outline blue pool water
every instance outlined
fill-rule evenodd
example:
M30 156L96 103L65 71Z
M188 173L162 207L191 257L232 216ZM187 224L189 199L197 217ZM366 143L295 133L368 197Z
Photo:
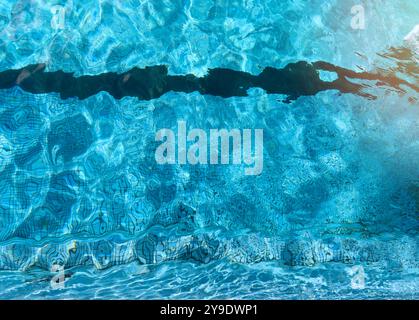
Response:
M116 99L105 90L82 100L75 97L64 99L57 93L32 94L17 86L0 91L0 299L149 299L160 298L187 299L199 298L294 299L419 299L418 233L419 229L419 108L417 91L404 85L401 90L358 79L376 99L330 90L284 103L284 95L270 94L259 88L250 89L247 96L226 98L194 92L170 92L148 102L131 96ZM167 65L170 74L204 76L210 68L222 67L257 75L267 66L280 68L297 61L324 61L355 71L388 72L418 86L418 34L404 40L418 23L419 7L414 0L372 1L365 3L366 29L351 29L351 9L359 1L271 1L267 0L173 1L50 1L3 1L0 6L0 71L22 68L31 64L45 63L48 71L74 72L74 76L122 73L134 67ZM187 122L189 128L262 128L264 132L264 169L260 176L245 176L241 166L209 165L158 165L154 158L156 132L163 127L176 130L179 119ZM62 29L51 23L54 4L66 10ZM64 267L64 287L56 288L51 282L58 274L51 271L56 265ZM391 48L409 48L414 55L390 57ZM321 73L322 80L333 81L336 74Z

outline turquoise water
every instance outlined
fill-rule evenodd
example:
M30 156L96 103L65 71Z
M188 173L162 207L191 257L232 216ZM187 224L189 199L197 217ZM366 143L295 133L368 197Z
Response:
M382 269L368 266L365 270L368 276L366 289L352 289L348 276L347 265L335 264L307 268L297 267L282 267L275 263L260 263L252 265L234 264L224 261L218 261L203 265L190 262L170 262L165 264L142 266L135 263L111 268L102 272L89 268L78 268L72 277L67 280L65 288L52 290L48 284L51 275L41 271L34 271L27 273L3 272L0 278L4 287L3 298L24 299L166 299L232 299L374 299L417 299L418 286L415 272L393 270L390 274Z
M169 92L148 102L131 96L116 99L104 90L83 100L73 97L64 100L58 93L31 94L17 85L0 92L0 298L65 299L243 298L252 299L357 299L418 298L419 114L417 91L407 86L396 87L358 79L365 91L377 99L330 90L284 103L284 95L270 94L259 88L248 89L248 96L226 98L194 92ZM419 8L415 1L369 1L365 4L366 24L364 31L351 29L351 1L178 1L89 1L79 2L2 1L0 10L0 72L43 62L48 71L74 72L75 76L125 72L134 67L167 65L170 74L204 76L210 68L218 67L258 74L267 66L279 68L296 61L325 61L351 70L389 73L418 86L418 36L403 40L418 22ZM262 128L264 132L264 169L260 176L245 176L241 166L158 165L154 158L156 131L161 128L176 128L178 120L186 120L189 128ZM57 3L66 9L63 29L53 28L50 8ZM64 267L65 287L56 289L50 282L57 273L50 270L57 265ZM413 55L391 55L391 48L408 48ZM321 73L322 79L333 81L333 74Z

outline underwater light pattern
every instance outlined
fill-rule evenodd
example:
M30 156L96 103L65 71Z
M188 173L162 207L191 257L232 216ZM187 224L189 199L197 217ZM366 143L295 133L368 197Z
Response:
M0 4L0 299L419 299L419 100L419 7L414 0L364 1L179 0L171 1L5 1ZM244 175L245 164L157 163L155 155L160 143L155 136L160 129L178 133L179 121L185 121L188 131L263 129L263 171L257 175Z

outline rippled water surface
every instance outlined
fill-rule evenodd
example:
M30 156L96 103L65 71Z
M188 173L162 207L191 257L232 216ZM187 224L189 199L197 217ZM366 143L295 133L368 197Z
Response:
M142 266L131 264L103 271L81 268L66 281L66 288L51 290L49 283L49 274L38 270L27 273L5 272L1 274L0 279L7 287L4 293L4 298L37 299L163 299L169 297L173 299L335 299L417 299L418 286L415 272L401 272L394 269L391 274L384 274L382 269L370 266L365 269L367 276L367 287L362 290L352 288L348 275L348 266L340 264L308 268L294 267L281 267L274 263L262 263L248 266L221 261L203 265L185 262L168 263L156 266Z
M390 76L388 83L363 77L352 82L361 84L363 95L328 90L288 100L285 95L271 94L259 88L250 88L245 96L223 97L199 92L169 92L148 101L128 96L116 99L105 90L84 99L65 98L58 93L29 93L20 84L31 80L31 73L21 73L12 87L0 90L0 299L194 299L198 298L293 299L418 299L419 166L418 41L419 6L414 0L370 1L365 5L366 25L364 31L351 29L351 8L359 1L271 1L267 0L171 1L20 1L5 0L0 5L0 73L32 64L46 67L47 71L73 72L75 76L123 73L135 67L167 65L169 74L204 76L210 68L226 68L258 75L266 67L282 68L290 63L323 61L357 72ZM260 128L264 130L264 167L261 176L245 176L240 165L157 165L154 155L156 149L155 132L163 127L176 130L180 119L190 128ZM51 10L55 4L66 11L63 26L57 27ZM64 287L56 288L57 266L63 267ZM337 74L321 72L321 80L334 81ZM5 72L0 77L0 87L8 78ZM32 87L43 91L35 81Z

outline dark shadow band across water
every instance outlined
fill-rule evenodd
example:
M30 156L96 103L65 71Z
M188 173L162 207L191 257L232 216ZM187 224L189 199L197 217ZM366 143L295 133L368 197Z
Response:
M46 64L30 65L18 70L9 70L0 72L0 90L19 86L25 91L36 94L43 93L59 93L62 99L73 97L84 99L105 90L117 100L127 96L136 97L142 100L149 100L157 98L170 91L190 93L197 92L203 94L224 97L247 96L247 90L251 88L261 88L269 94L282 94L288 97L285 102L289 102L301 96L309 96L325 90L337 90L342 93L351 93L371 99L376 97L362 91L370 85L351 82L352 79L375 81L375 86L388 86L400 92L405 92L401 86L409 87L417 92L419 91L418 86L398 77L394 71L377 73L367 72L357 72L320 61L314 63L302 62L292 63L281 69L267 67L258 75L222 68L210 69L207 75L203 77L197 77L193 75L169 75L167 67L162 65L146 67L142 69L136 67L124 73L118 74L113 72L90 76L75 77L73 73L66 73L62 71L45 72ZM336 80L332 81L325 81L321 79L319 71L335 72Z

